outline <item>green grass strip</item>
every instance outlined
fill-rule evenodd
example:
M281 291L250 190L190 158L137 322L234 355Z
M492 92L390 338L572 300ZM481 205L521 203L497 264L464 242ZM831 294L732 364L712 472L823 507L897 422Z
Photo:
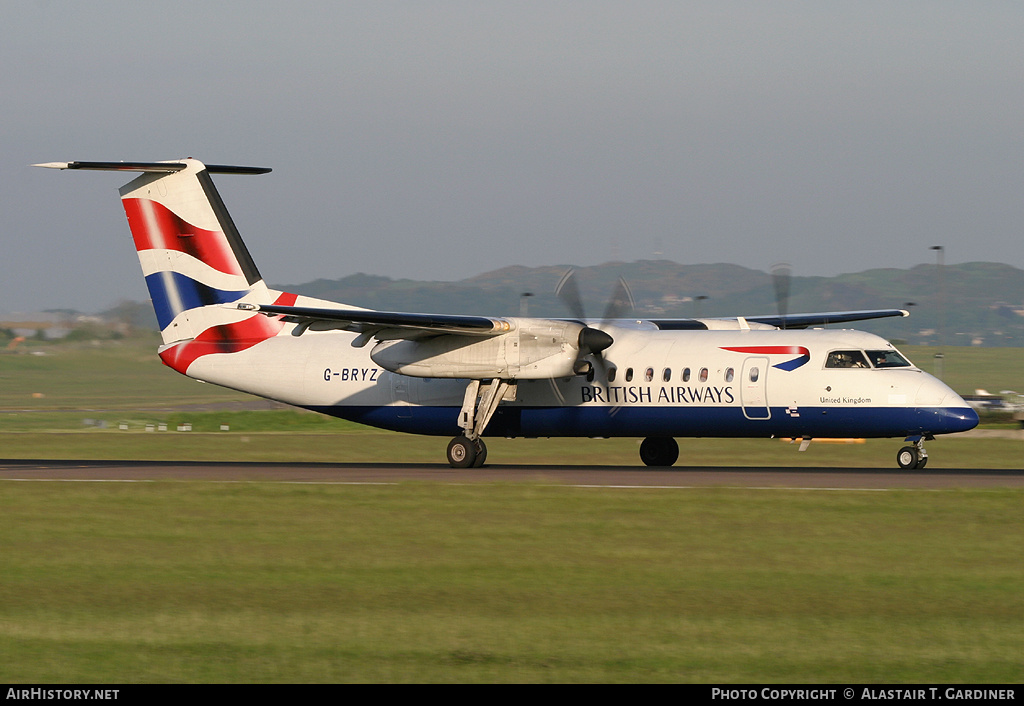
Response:
M528 484L352 486L173 482L139 483L25 483L0 481L0 681L47 683L226 682L917 682L1019 683L1024 677L1024 585L1021 491L859 492L589 489Z

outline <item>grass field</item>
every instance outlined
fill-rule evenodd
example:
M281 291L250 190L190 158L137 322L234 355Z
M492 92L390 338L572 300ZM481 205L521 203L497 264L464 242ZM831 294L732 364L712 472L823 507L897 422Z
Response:
M0 681L49 683L220 682L929 682L1019 683L1024 677L1024 573L1020 491L856 492L584 489L530 484L355 486L194 483L99 484L9 483L0 484L0 572Z
M1024 521L1024 493L1018 490L860 491L572 488L523 480L505 484L356 486L197 482L105 483L0 481L0 681L15 683L427 682L1020 683L1024 677ZM295 411L201 411L201 406L236 404L250 397L190 381L163 368L152 353L155 342L40 347L47 355L0 355L0 458L175 458L179 459L443 462L443 439L391 434ZM680 465L823 465L891 467L899 440L872 440L862 444L813 444L804 454L777 440L683 440ZM636 440L493 440L488 442L495 463L637 464ZM958 391L1022 389L1020 350L966 349L945 353L946 378ZM1021 468L1024 464L1020 440L949 437L929 443L930 467ZM146 432L146 425L192 423L193 432ZM907 352L924 366L928 357Z

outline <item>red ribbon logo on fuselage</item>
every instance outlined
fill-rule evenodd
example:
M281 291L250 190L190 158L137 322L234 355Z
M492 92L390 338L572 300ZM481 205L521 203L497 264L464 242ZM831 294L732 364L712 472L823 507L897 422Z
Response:
M736 352L763 355L794 355L798 357L776 364L771 367L787 371L792 371L806 364L810 359L810 354L807 348L800 346L752 346L750 347L721 347L721 349Z

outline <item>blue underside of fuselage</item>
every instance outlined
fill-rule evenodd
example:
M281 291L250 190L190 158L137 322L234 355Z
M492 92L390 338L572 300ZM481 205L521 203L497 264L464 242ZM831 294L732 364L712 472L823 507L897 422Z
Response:
M501 437L747 437L882 438L935 435L965 431L977 425L978 415L970 408L870 408L811 407L795 410L784 407L746 411L738 407L657 407L653 406L609 407L528 407L504 406L497 409L484 436ZM308 409L375 427L415 434L449 436L459 434L458 407L404 406L360 407L317 407Z

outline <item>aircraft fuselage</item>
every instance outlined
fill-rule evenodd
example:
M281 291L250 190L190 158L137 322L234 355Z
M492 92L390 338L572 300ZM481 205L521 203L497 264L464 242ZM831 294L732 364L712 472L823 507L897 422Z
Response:
M579 436L768 437L918 437L967 430L978 424L975 411L944 383L916 367L874 367L867 358L871 352L896 352L892 345L878 336L853 330L655 331L610 325L616 341L605 353L606 367L591 374L546 380L516 380L514 396L501 404L488 427L488 435L515 437ZM372 360L367 349L352 347L353 334L341 331L306 332L299 336L274 336L244 351L198 357L185 372L190 376L335 416L397 431L444 436L458 430L457 417L466 386L466 380L411 377L388 372ZM864 367L835 367L828 356L848 351L862 353Z

